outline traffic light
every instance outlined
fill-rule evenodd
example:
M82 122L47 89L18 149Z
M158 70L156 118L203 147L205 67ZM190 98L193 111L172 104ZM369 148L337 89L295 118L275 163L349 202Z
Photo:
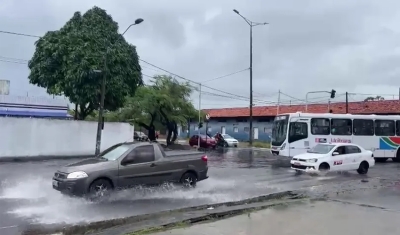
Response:
M198 127L199 129L203 127L203 122L200 122L198 125Z
M331 94L330 98L333 98L331 99L335 98L335 95L336 91L333 89L331 90Z

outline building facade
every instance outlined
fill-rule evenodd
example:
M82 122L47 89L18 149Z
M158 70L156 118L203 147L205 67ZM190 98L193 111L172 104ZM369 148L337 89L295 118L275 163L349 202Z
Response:
M245 141L249 140L249 108L227 108L223 109L208 109L203 111L211 116L208 125L208 129L207 133L213 135L218 132L228 134L240 141ZM306 112L304 105L287 105L283 106L258 106L253 108L253 139L257 141L270 141L272 130L272 123L277 114L301 112ZM355 114L397 115L400 115L400 100L383 100L379 101L349 102L347 107L348 113ZM309 104L307 110L308 113L346 113L346 103L340 102L338 103L332 103L328 106L327 104ZM189 123L188 127L182 127L180 136L184 138L198 133L198 121ZM204 123L202 128L200 128L200 134L206 134L206 124Z
M29 117L42 118L65 119L72 119L73 117L68 114L68 104L66 100L58 99L45 98L33 97L13 96L5 95L0 95L0 116L11 117Z
M249 138L249 118L213 118L215 119L210 119L208 123L204 123L202 128L200 130L200 134L205 134L206 125L208 129L207 134L215 135L217 132L221 133L228 134L236 139L240 141L247 141ZM254 140L269 141L272 131L272 124L274 117L266 117L262 118L256 118L253 120ZM189 130L189 136L198 133L198 122L190 123ZM181 137L188 134L187 128L182 128Z

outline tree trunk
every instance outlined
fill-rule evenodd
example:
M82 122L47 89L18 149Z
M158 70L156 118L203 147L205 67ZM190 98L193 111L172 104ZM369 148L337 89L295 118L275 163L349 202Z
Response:
M78 105L79 104L75 103L74 118L74 120L78 120Z
M170 129L168 128L166 139L167 146L171 145L173 143L171 141L172 131L168 130Z
M149 125L149 129L147 129L148 133L148 137L150 141L156 141L155 127L154 124L150 124L152 125Z
M156 141L155 127L154 123L156 116L155 114L151 114L151 121L149 125L147 125L141 122L138 123L138 125L146 129L148 133L148 137L150 141Z
M173 122L172 124L173 130L173 134L171 142L174 143L175 143L176 139L177 141L178 135L178 127L176 122Z

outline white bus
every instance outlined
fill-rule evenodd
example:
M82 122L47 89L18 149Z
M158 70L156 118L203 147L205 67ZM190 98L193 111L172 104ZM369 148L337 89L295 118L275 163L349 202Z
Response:
M336 114L328 113L322 114L297 112L279 115L274 119L271 142L271 152L274 154L289 157L299 154L304 153L318 143L355 143L369 150L373 151L376 162L383 162L390 158L396 162L400 162L400 116L390 115L366 115Z

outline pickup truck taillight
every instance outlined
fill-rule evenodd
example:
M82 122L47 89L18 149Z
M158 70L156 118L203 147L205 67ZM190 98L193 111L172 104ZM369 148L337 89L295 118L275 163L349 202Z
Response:
M208 158L207 155L204 155L204 157L203 155L201 159L205 162L208 162Z

